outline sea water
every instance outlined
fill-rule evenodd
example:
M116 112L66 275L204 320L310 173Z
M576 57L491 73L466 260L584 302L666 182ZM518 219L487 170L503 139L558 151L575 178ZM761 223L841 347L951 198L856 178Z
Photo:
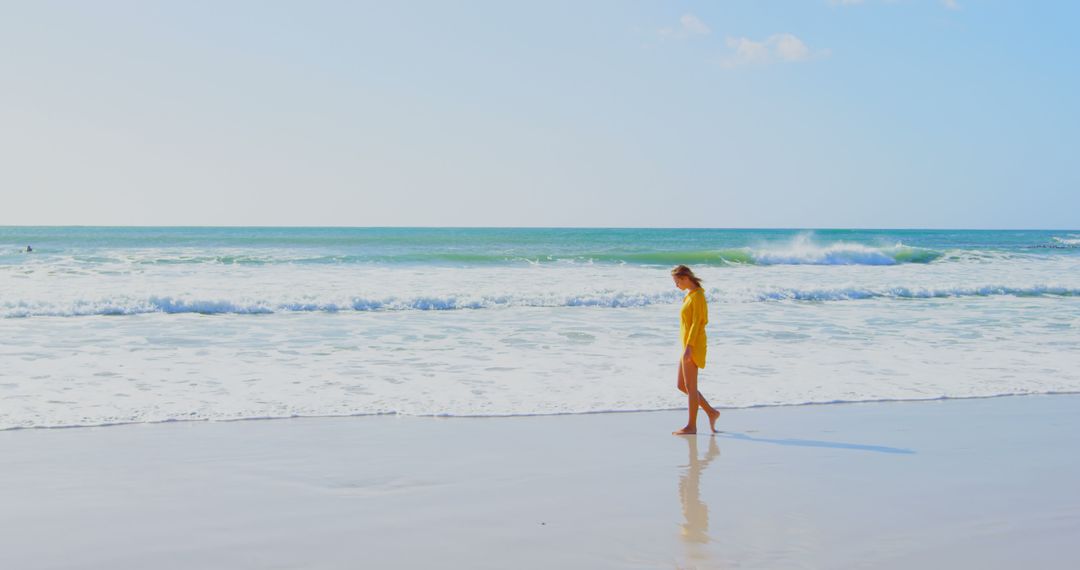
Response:
M1080 392L1080 231L764 230L673 229L0 227L0 429L169 421L372 414L473 416L576 413L670 409L686 405L675 385L679 352L678 315L682 295L669 278L672 265L687 263L703 278L709 307L709 361L700 376L701 391L716 406L730 407Z

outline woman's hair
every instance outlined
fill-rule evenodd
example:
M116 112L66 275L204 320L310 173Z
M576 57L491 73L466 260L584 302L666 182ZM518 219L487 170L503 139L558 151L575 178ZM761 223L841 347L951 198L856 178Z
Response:
M695 283L697 287L702 287L702 280L694 274L692 270L687 265L678 265L670 271L673 276L685 276Z

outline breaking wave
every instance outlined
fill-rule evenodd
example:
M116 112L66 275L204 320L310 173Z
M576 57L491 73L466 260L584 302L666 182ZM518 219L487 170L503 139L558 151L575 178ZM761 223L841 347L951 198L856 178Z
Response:
M335 300L233 300L157 296L56 302L0 301L0 314L3 318L105 316L158 313L169 314L233 314L250 315L305 312L427 311L495 309L505 307L582 307L623 308L675 303L683 298L681 291L665 292L605 292L571 295L550 294L516 295L455 295L375 298L357 297ZM911 287L850 287L813 289L795 288L766 288L754 291L731 291L716 289L706 291L711 303L734 303L780 301L846 301L868 299L924 299L1001 296L1032 297L1044 296L1063 297L1080 297L1080 288L1042 285L1022 287L994 285L966 287L925 288Z

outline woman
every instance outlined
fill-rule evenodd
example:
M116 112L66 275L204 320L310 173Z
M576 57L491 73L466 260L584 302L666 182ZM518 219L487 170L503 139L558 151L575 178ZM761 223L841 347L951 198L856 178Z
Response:
M708 415L712 432L717 433L715 425L720 413L709 405L697 388L698 368L705 368L706 346L705 327L708 321L707 305L700 279L686 265L680 265L671 270L673 281L679 289L688 291L684 298L681 310L681 336L683 349L678 374L678 389L688 395L689 420L686 426L674 432L675 435L696 434L697 412L699 405Z

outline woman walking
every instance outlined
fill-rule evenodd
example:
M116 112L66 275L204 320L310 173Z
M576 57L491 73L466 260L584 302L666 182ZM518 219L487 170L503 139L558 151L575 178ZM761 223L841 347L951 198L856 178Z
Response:
M706 301L700 278L696 276L690 268L684 265L680 265L671 270L674 283L679 289L688 291L684 298L680 314L681 325L680 330L683 348L678 373L678 389L688 395L688 408L689 416L687 425L673 433L677 435L696 434L698 407L702 408L709 418L711 430L717 432L715 425L720 413L708 404L697 388L698 370L705 368L706 352L706 340L705 327L708 322L708 314Z

